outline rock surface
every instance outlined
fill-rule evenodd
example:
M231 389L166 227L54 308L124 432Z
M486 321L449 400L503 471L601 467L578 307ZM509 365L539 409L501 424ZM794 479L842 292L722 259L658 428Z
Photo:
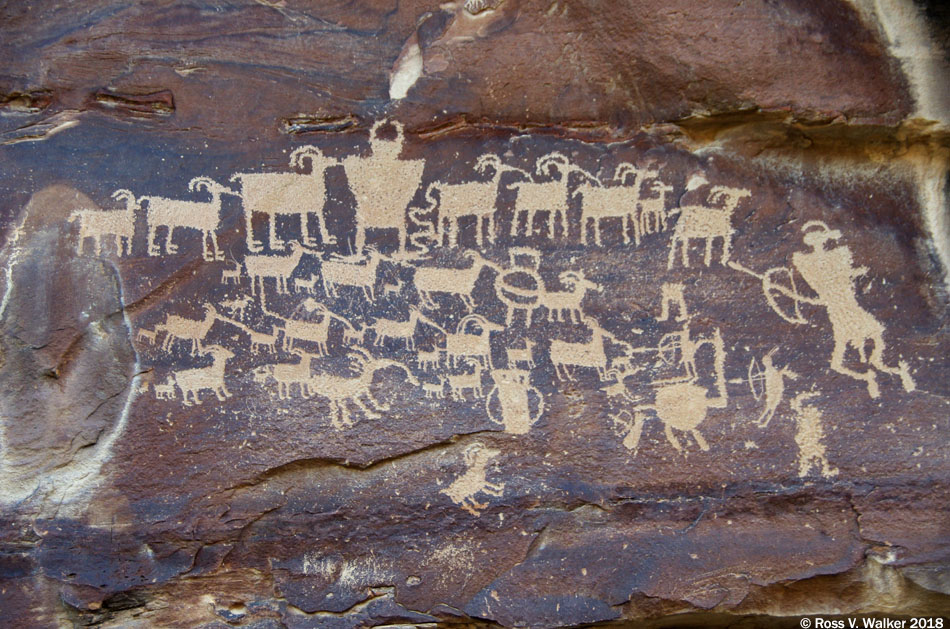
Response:
M725 626L738 622L799 624L797 616L950 615L948 252L948 16L940 6L900 2L552 2L469 0L464 3L251 1L129 4L103 2L18 4L0 8L0 383L0 620L4 626L349 627L444 624L554 627L604 623Z

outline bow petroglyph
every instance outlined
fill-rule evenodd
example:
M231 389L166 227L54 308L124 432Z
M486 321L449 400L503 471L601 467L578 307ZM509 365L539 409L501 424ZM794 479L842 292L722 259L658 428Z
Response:
M167 406L232 405L232 390L284 407L313 409L314 430L345 435L361 422L381 424L397 413L445 424L460 412L478 418L474 428L512 439L547 429L545 413L562 412L579 389L595 392L584 404L601 405L605 428L627 456L642 456L646 443L669 456L701 456L723 437L723 415L742 416L732 429L750 432L795 422L799 474L835 475L825 447L813 357L788 350L779 340L745 338L741 321L752 303L717 309L710 295L747 284L749 275L761 281L765 304L790 336L804 330L806 341L823 333L820 321L808 327L804 312L823 311L830 320L831 372L859 381L857 394L882 397L881 374L897 377L905 395L916 388L908 360L886 357L885 326L863 304L856 280L874 272L856 264L844 234L808 214L783 234L805 248L788 252L789 268L780 264L760 273L734 260L748 256L747 238L756 216L756 194L721 175L704 173L684 182L655 157L579 165L576 151L546 149L522 155L513 149L477 152L478 158L432 174L400 124L379 121L369 129L368 147L337 158L333 149L307 144L290 152L291 172L239 172L229 176L234 190L205 177L193 177L188 188L212 199L185 200L119 189L113 196L124 209L75 211L76 249L95 256L113 255L103 242L113 241L115 257L190 256L214 271L214 289L177 304L171 313L154 306L136 318L135 339L153 371L142 386ZM465 471L441 492L473 516L504 497L505 484L486 480L502 452L477 442L464 449ZM610 255L655 266L650 279L617 277ZM352 220L340 220L324 209L350 197ZM135 238L137 213L146 220L145 252ZM225 236L229 255L226 261L217 241ZM703 265L689 263L702 250Z

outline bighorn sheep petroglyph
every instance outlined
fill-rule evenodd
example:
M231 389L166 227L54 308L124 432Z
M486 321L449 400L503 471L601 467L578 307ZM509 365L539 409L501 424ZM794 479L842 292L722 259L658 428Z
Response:
M633 229L633 240L638 246L641 238L641 223L638 216L638 209L640 201L640 189L645 178L658 176L658 172L641 169L627 161L618 165L614 177L619 186L605 187L602 182L593 178L577 186L575 193L582 198L581 243L588 244L588 223L593 220L594 241L597 246L602 245L600 224L602 219L618 217L621 221L621 233L625 244L630 243L629 229ZM633 183L628 186L626 182L632 174Z
M462 299L466 306L470 309L474 309L473 294L476 283L485 266L498 272L502 270L500 266L493 263L481 256L478 252L470 250L465 252L464 257L471 260L472 266L466 269L438 267L417 267L414 276L414 283L423 305L428 308L436 308L437 306L432 297L433 293L445 293L455 295Z
M650 185L650 189L659 196L653 197L639 198L639 231L641 235L655 233L667 230L667 219L671 213L666 209L666 195L673 191L672 187L658 179Z
M582 271L564 271L559 276L559 281L567 287L568 291L550 291L546 289L539 294L535 312L543 306L547 311L547 319L552 322L562 320L568 322L574 321L579 324L583 317L581 303L587 291L598 291L602 290L601 286L586 279Z
M365 332L374 331L376 336L373 344L376 348L382 346L386 339L400 339L405 341L407 348L411 350L415 349L414 335L417 325L421 322L437 329L445 334L445 330L420 312L416 306L409 306L409 319L405 321L398 321L380 318L375 323L366 326Z
M723 244L721 263L726 265L729 261L732 237L735 231L731 223L732 214L741 200L751 195L749 190L716 185L711 191L707 202L711 204L722 202L722 207L696 206L687 206L674 209L669 213L680 215L674 228L668 258L668 268L672 268L674 262L677 244L681 249L683 266L689 267L689 240L694 239L701 239L705 241L704 265L708 267L711 263L712 245L715 238L722 238Z
M153 257L161 254L160 246L156 241L157 229L160 225L166 227L165 249L168 254L178 253L172 239L175 229L193 229L202 233L203 257L208 261L223 260L224 256L218 246L216 234L220 221L222 194L231 192L231 190L207 177L197 177L190 180L188 188L193 192L203 190L211 195L211 201L193 201L172 199L155 196L144 196L139 199L140 205L147 202L148 240L148 253ZM207 247L209 238L211 242L211 248Z
M443 234L449 234L449 246L458 246L459 220L464 217L474 216L476 220L476 246L482 247L485 240L482 230L487 231L487 242L494 243L497 234L494 219L497 196L499 192L501 175L506 171L520 172L527 177L528 173L520 169L505 165L496 154L484 154L477 159L475 170L483 174L491 167L496 172L490 181L479 181L450 184L442 182L432 182L426 193L429 204L425 211L439 210L439 217L436 223L435 234L441 244Z
M494 331L503 331L504 327L489 321L479 314L471 314L460 320L455 333L446 334L446 343L445 352L450 364L454 368L459 359L469 357L476 358L485 366L491 366L491 356L490 333ZM469 332L473 329L477 331Z
M553 239L555 235L555 219L560 216L563 234L566 238L568 231L567 218L570 174L576 172L584 176L587 180L596 182L596 178L585 170L571 164L570 160L561 153L553 152L542 157L537 161L536 174L541 175L548 174L553 180L540 182L511 182L507 188L518 190L518 195L510 230L511 237L517 235L518 221L521 214L526 214L525 234L533 234L533 220L538 211L548 211L548 236ZM556 173L560 178L553 178Z
M487 508L487 503L476 502L475 498L479 493L496 497L503 495L504 483L492 483L487 481L488 467L492 460L500 454L500 450L490 449L479 443L475 443L467 447L463 453L466 468L465 472L445 489L439 491L464 510L478 517L480 510Z
M203 319L199 320L190 319L176 315L166 315L165 321L155 327L155 332L165 332L165 337L162 344L162 351L170 351L174 339L191 342L191 354L194 355L203 351L201 342L208 333L219 316L214 306L210 304L204 305L205 315Z
M361 288L368 300L375 300L374 293L377 276L377 269L382 258L381 254L372 247L366 247L366 257L364 262L357 263L344 260L326 260L322 262L321 272L324 289L327 295L334 298L338 296L337 288L341 285Z
M466 358L464 362L468 363L472 368L472 373L450 374L447 377L453 399L461 401L465 401L465 391L470 390L476 398L480 398L484 397L482 386L482 374L484 369L480 362L472 358Z
M232 395L226 388L224 379L226 362L235 356L232 351L219 346L210 346L206 349L206 353L211 355L213 363L209 366L173 372L175 383L181 391L184 404L188 406L201 403L199 393L204 390L212 390L219 400L223 401Z
M604 329L594 320L588 317L584 319L584 323L592 330L591 340L585 343L573 343L555 339L551 341L550 352L550 357L559 378L569 380L574 379L569 367L583 367L596 369L601 379L605 378L609 365L605 349L605 339L609 340L624 348L627 352L631 351L629 344L619 340L612 334Z
M263 280L269 276L276 279L278 293L288 293L288 280L298 265L304 252L302 246L296 242L290 242L290 254L281 256L275 255L246 255L244 261L244 270L251 280L252 294L256 294L256 286L260 284L260 292L263 293Z
M331 422L334 428L340 429L353 424L353 418L347 404L352 404L361 410L367 419L377 419L382 417L378 412L388 410L388 406L371 394L371 387L375 373L389 367L397 367L404 371L406 379L415 386L419 386L419 382L406 366L396 361L382 358L373 358L364 350L357 349L353 356L359 376L350 378L323 373L311 376L309 386L314 395L329 400L332 414Z
M92 238L94 243L95 255L99 256L102 252L102 242L105 237L111 236L118 256L131 255L131 247L135 229L135 212L139 206L133 193L125 188L113 192L112 198L118 200L124 200L126 208L118 210L102 210L82 209L74 211L70 216L70 220L79 220L79 234L77 242L77 253L81 255L84 242L87 238Z
M255 369L253 375L254 381L259 384L264 384L269 380L274 380L278 386L278 399L290 399L293 385L297 385L303 398L308 399L313 395L311 388L311 361L318 356L297 350L293 352L300 359L292 363L280 363L264 365Z
M276 232L276 215L299 216L303 245L316 246L316 242L310 235L308 227L308 216L312 213L317 216L320 235L324 244L333 244L336 239L327 232L323 215L323 209L326 199L324 170L338 162L322 155L317 147L308 145L295 149L290 155L290 166L302 169L306 160L310 160L310 173L238 173L233 175L230 180L241 184L240 196L244 205L247 246L249 251L260 252L264 244L254 240L252 230L252 216L255 211L267 215L269 224L269 244L272 250L283 248L287 243L278 238Z

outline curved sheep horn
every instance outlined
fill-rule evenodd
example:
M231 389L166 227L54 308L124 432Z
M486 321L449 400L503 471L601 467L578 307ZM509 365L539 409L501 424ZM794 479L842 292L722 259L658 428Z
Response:
M293 167L299 168L303 167L303 160L308 157L311 159L311 167L312 169L314 159L317 158L322 157L322 153L318 147L313 145L306 145L297 148L290 154L290 165Z
M633 164L629 162L623 162L617 166L614 175L614 179L622 183L627 176L631 174L635 176L639 175L642 171Z
M475 169L480 172L484 170L489 166L495 167L496 169L502 167L502 162L499 156L491 153L487 153L480 156L476 161Z
M220 185L208 177L199 176L194 178L189 182L188 187L190 191L197 191L203 187L206 191L210 191L215 186Z
M555 164L563 167L569 164L568 158L559 152L553 152L539 158L537 162L536 171L539 175L544 174L544 170Z

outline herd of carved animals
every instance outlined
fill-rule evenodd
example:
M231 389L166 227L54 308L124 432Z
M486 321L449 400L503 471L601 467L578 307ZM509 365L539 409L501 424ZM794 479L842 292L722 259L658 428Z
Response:
M857 303L854 282L867 269L854 266L847 245L832 246L842 235L818 220L802 227L805 249L792 256L793 268L779 267L759 273L730 260L733 213L750 191L726 186L709 186L706 204L668 207L667 196L672 191L657 171L622 162L611 181L599 179L556 152L539 157L533 173L506 164L492 153L477 158L475 172L492 178L459 183L434 182L425 190L426 207L408 207L421 182L424 161L402 159L403 129L396 123L396 140L377 139L378 123L370 132L371 155L333 160L311 145L292 152L291 167L310 166L310 173L238 173L231 177L235 190L202 176L191 180L189 189L210 194L211 201L177 200L119 190L112 196L126 205L120 210L80 210L71 217L79 222L78 249L91 237L98 256L106 238L113 239L118 256L131 254L137 210L146 212L148 255L160 255L159 228L164 228L164 252L175 254L175 230L190 229L201 233L203 257L209 261L224 261L217 240L224 194L242 199L248 250L242 261L222 267L221 283L249 291L205 307L201 320L169 313L151 329L138 329L136 340L172 352L177 342L205 364L175 371L151 385L157 398L200 404L203 393L227 399L226 364L236 353L222 346L203 344L215 322L223 322L247 335L252 354L290 353L292 362L269 362L254 369L254 382L273 387L278 397L322 398L330 406L332 425L339 430L354 423L356 410L366 419L379 419L387 404L373 395L371 385L377 371L395 367L429 399L477 400L493 419L515 434L525 433L543 411L543 397L531 385L531 372L543 359L527 334L505 348L506 368L493 365L491 335L511 329L520 316L527 327L538 319L583 329L589 339L582 342L551 338L546 358L559 380L573 380L581 369L598 376L607 399L620 411L610 414L627 448L636 453L645 421L656 418L673 448L686 452L676 432L691 436L701 450L709 448L699 428L709 409L727 407L729 398L724 366L727 357L720 329L702 337L693 334L682 284L668 283L660 287L660 322L674 320L681 328L664 335L657 347L632 347L583 311L585 295L602 289L577 269L559 274L560 289L553 289L539 276L540 252L511 246L509 263L499 264L473 248L462 251L467 267L427 266L426 254L435 245L459 246L460 218L475 218L477 247L497 240L496 202L503 186L517 192L509 235L535 232L535 215L547 213L546 237L569 236L568 203L575 198L581 203L580 242L602 247L602 220L619 218L622 241L639 245L643 236L672 230L667 267L689 266L690 240L705 243L704 266L711 266L714 240L721 239L720 264L760 280L766 302L782 319L795 324L807 323L799 308L804 304L827 309L835 342L831 369L866 383L870 397L879 396L878 374L898 375L905 390L914 391L914 381L904 360L894 367L884 362L883 326ZM316 215L321 243L335 244L321 212L327 196L323 170L341 162L356 203L355 255L329 255L308 232L308 216ZM783 401L785 380L797 378L791 369L775 367L772 351L759 362L753 358L744 382L765 405L759 425L765 425ZM339 298L342 291L371 303L414 292L406 319L379 317L361 326L317 299L319 286L328 302ZM662 363L682 370L673 377L653 380L653 400L635 399L625 381L641 371L633 357L654 352ZM497 299L508 306L504 325L476 313L475 286L488 270ZM330 356L330 328L335 321L354 375L346 376L314 371L314 364ZM398 229L399 253L388 256L366 244L366 229ZM440 294L458 298L467 313L453 327L437 321ZM266 286L273 285L276 296L307 295L290 316L268 309ZM712 350L713 389L698 384L696 354L706 345ZM277 236L278 215L298 218L302 238L286 242ZM412 281L380 284L382 263L411 268ZM815 424L821 413L803 402L815 395L801 392L789 405L805 421ZM267 215L270 253L254 238L252 215ZM415 364L375 356L389 343L413 352ZM504 283L510 273L528 274L536 286L531 292ZM257 303L269 327L255 330L244 315ZM813 463L824 471L830 470L818 443L809 443ZM438 331L437 341L426 335L425 349L416 348L420 328ZM471 451L471 465L485 467L484 451ZM803 276L811 294L796 289L793 273ZM470 496L460 499L469 510L481 506ZM524 180L501 182L506 172ZM791 300L792 313L776 297ZM845 353L859 356L846 366Z

